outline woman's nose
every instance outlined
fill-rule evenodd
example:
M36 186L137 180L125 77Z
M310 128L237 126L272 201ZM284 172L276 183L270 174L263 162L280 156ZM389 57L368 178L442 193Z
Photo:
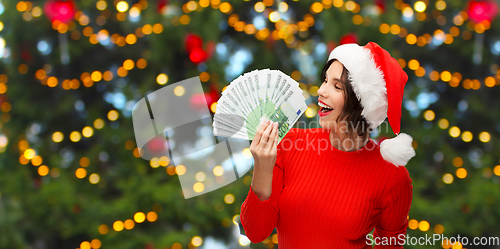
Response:
M325 84L322 84L318 89L317 91L318 95L322 97L323 98L327 97L325 96L325 92L323 86Z

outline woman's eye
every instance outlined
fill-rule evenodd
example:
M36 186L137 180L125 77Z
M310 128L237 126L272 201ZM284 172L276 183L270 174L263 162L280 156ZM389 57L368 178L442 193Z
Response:
M340 89L336 83L335 87L336 89L341 90L341 87Z

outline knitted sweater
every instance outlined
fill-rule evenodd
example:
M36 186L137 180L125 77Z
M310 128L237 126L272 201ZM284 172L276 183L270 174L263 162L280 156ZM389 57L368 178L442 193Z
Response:
M384 160L380 153L378 144L371 140L362 148L356 151L348 152L338 150L329 142L329 130L321 128L307 129L292 128L278 145L277 160L273 170L272 193L268 200L261 201L250 186L248 194L241 207L240 218L247 237L254 243L260 243L270 235L277 227L278 245L279 249L370 248L373 241L378 244L374 248L402 248L402 243L405 238L413 192L412 180L405 166L397 166ZM368 234L375 228L373 236ZM395 246L386 246L390 243Z

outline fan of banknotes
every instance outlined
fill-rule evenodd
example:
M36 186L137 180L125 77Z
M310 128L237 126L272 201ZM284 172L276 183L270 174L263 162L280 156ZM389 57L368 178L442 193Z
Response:
M213 126L214 135L224 137L236 138L249 140L253 140L257 130L261 123L267 119L278 123L279 137L278 144L307 108L302 89L299 88L299 83L279 70L263 69L265 70L256 70L243 74L231 82L223 92L217 103Z

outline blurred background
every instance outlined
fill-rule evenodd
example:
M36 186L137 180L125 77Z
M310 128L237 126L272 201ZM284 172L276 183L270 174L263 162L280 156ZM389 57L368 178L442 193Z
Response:
M192 108L205 98L213 116L221 90L243 72L267 68L281 70L299 82L310 107L299 121L310 123L316 121L319 75L331 49L341 44L354 42L363 45L370 41L377 42L397 59L409 76L403 103L402 131L413 136L417 155L407 165L415 189L409 220L408 235L414 237L437 234L447 237L468 236L470 244L475 236L500 236L500 99L500 24L498 18L498 3L492 0L470 1L401 0L243 1L207 0L187 1L165 0L72 0L22 1L0 0L0 248L78 248L82 249L115 248L173 249L190 248L279 248L276 231L260 244L250 244L239 223L240 208L248 193L252 171L220 189L189 199L183 197L179 179L184 170L173 165L167 156L149 161L142 159L136 147L131 115L134 104L146 95L167 85L199 75L205 94L192 96ZM473 246L456 244L428 246L424 248L500 248L492 245ZM395 136L389 128L370 134L375 141ZM153 140L146 145L152 151L166 150L162 140ZM247 150L245 155L248 162L253 162ZM409 245L404 248L422 248L417 245Z

